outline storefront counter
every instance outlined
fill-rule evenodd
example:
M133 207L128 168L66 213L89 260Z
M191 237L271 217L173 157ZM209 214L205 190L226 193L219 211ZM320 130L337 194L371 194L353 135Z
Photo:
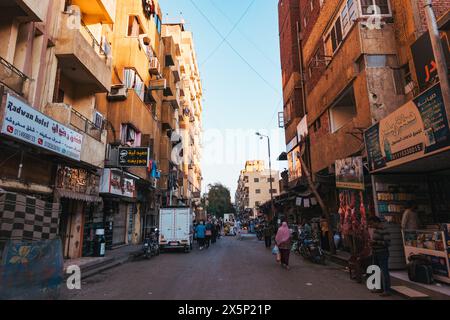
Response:
M450 283L450 224L442 224L432 228L421 230L413 230L403 231L403 237L405 256L408 257L412 255L421 254L427 256L432 264L435 279L448 283Z

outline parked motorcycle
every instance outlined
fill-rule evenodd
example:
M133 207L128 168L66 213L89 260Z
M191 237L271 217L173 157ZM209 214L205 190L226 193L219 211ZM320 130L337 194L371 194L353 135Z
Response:
M150 259L151 257L156 256L160 254L159 241L158 229L154 229L151 233L146 236L143 243L143 254L146 259Z
M322 249L321 249L319 240L309 238L301 237L298 243L298 251L305 259L309 259L310 260L314 263L322 264L325 265L325 255Z

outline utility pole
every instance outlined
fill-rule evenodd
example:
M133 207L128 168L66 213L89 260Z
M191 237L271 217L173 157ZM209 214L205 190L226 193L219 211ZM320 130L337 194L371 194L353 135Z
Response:
M433 10L432 0L425 0L425 9L429 33L431 39L432 47L435 59L442 92L443 100L446 111L447 117L450 121L450 85L448 77L448 69L445 55L444 51L440 37L435 14Z
M266 138L267 138L268 145L269 163L269 175L270 187L271 205L271 209L272 213L277 220L278 222L278 214L275 215L275 211L273 195L273 186L271 164L271 156L270 141L270 137L262 134L258 132L255 134L261 138L261 139Z

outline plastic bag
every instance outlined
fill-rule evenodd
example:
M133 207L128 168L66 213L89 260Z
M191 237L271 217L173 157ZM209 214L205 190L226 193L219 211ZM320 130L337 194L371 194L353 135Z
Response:
M272 254L274 255L278 255L280 253L279 249L277 245L276 244L272 250Z

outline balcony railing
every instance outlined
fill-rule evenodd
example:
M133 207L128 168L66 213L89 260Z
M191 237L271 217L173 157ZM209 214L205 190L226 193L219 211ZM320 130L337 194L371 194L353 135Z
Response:
M84 38L89 42L91 46L94 50L99 56L107 58L111 53L111 48L109 44L105 41L102 46L94 36L87 26L86 26L84 22L81 22L82 26L80 29L80 31Z
M102 128L98 128L93 122L89 120L80 113L79 112L72 108L71 113L72 111L71 120L71 125L82 132L90 136L96 140L101 141L102 132Z
M6 86L18 94L23 96L23 88L25 83L28 78L24 73L19 70L13 65L1 57L0 58L0 83Z

